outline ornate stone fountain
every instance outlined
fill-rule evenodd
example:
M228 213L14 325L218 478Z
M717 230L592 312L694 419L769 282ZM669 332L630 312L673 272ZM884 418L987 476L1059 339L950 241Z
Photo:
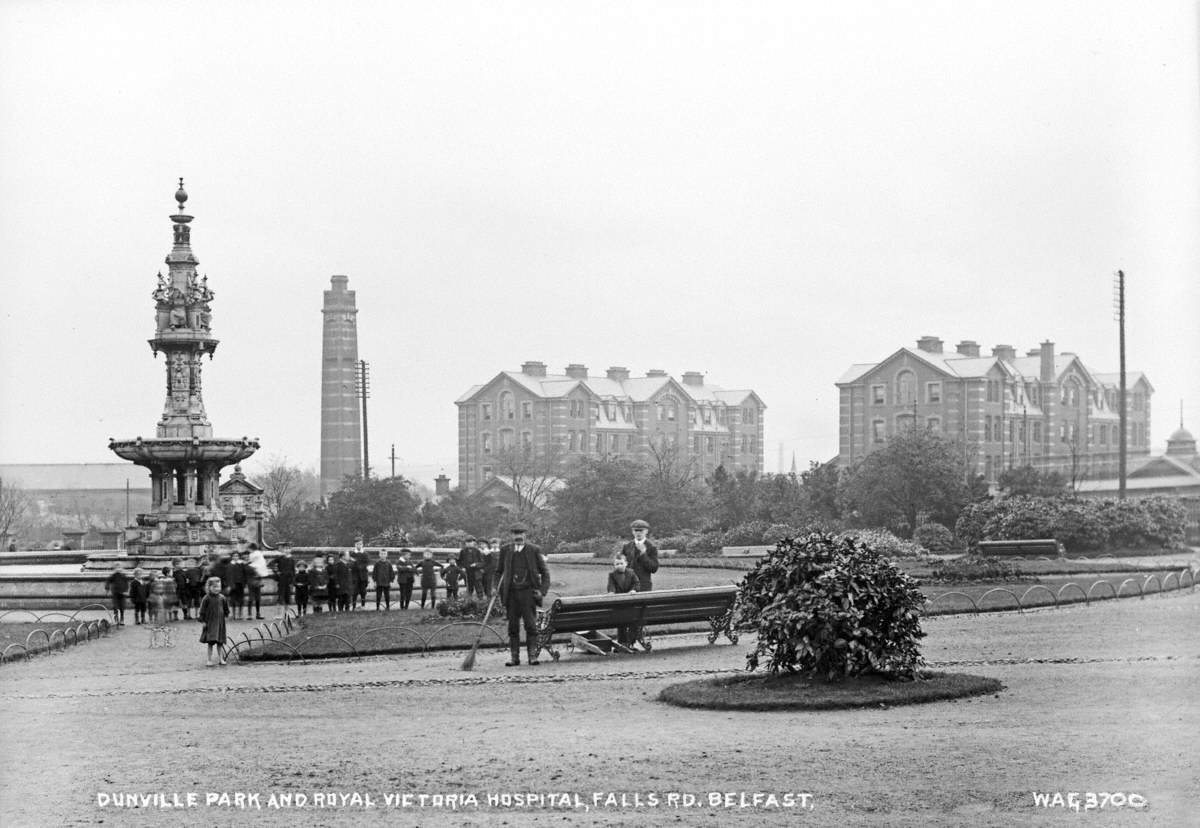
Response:
M146 558L194 557L214 551L228 551L244 534L221 509L217 493L221 469L251 456L259 447L257 439L216 439L206 414L201 391L202 360L206 355L211 359L219 342L211 334L211 304L214 294L197 271L198 261L190 249L190 216L183 213L188 196L180 179L177 214L172 215L174 242L166 261L169 270L165 278L160 270L154 292L156 331L149 343L155 356L161 352L166 360L166 401L154 438L110 439L109 448L118 455L150 470L152 499L150 511L138 515L125 540L128 555Z

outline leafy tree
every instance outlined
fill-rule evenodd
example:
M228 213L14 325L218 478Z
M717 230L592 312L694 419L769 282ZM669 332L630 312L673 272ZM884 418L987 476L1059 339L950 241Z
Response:
M418 502L410 490L408 481L400 476L382 479L346 476L341 490L331 495L326 509L327 529L336 545L352 544L357 534L367 538L386 534L391 530L414 524L417 518Z
M1045 497L1068 494L1068 481L1059 471L1040 471L1029 465L1019 467L1008 469L1001 473L998 479L999 488L1007 496L1020 496L1027 495Z
M501 507L497 508L472 497L460 488L454 488L449 494L438 501L427 501L421 506L420 513L421 522L442 533L454 530L461 530L478 537L498 535L509 518L509 512Z
M756 518L758 494L757 472L741 470L731 475L722 464L717 467L707 481L711 493L712 505L710 525L723 531Z
M813 460L807 470L801 473L799 481L805 510L809 519L837 520L843 516L839 496L839 487L841 479L841 471L835 463L818 463Z
M757 629L757 646L747 657L748 669L755 670L764 657L771 672L805 672L833 680L872 672L899 679L912 679L923 662L917 643L923 635L918 618L924 598L915 581L860 538L815 534L782 542L744 578L740 587L740 623Z
M802 525L806 523L809 514L801 482L795 474L769 474L759 478L757 482L757 494L755 512L755 519L770 524L779 524Z
M280 527L276 540L302 546L331 546L339 543L335 532L330 523L327 507L322 503L306 502L290 513L286 524Z
M611 459L581 458L566 475L562 488L552 494L550 501L554 516L556 534L564 540L574 540L605 535L625 535L632 516L640 512L642 494L646 488L649 474L645 465L626 459Z
M968 501L968 491L963 479L961 457L956 446L929 430L912 430L894 436L881 448L869 454L852 469L843 480L842 491L844 501L856 511L859 519L866 525L891 528L909 538L922 513L943 524L953 524L960 510Z

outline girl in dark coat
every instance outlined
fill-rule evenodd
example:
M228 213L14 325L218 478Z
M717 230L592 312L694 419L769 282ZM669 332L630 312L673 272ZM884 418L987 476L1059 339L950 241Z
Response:
M228 601L221 592L221 579L214 577L208 580L206 587L207 593L201 601L197 616L199 621L203 626L200 641L208 644L208 657L207 666L212 667L216 665L213 659L214 648L216 648L222 665L226 664L225 646L226 636L226 619L230 611Z

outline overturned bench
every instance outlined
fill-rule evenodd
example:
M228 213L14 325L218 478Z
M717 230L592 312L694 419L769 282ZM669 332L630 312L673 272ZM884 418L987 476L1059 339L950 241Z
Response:
M733 627L733 611L738 592L737 585L728 585L617 594L559 597L538 618L537 651L546 650L556 662L561 655L553 645L554 637L566 633L576 634L606 628L634 626L639 629L638 643L647 651L653 646L646 626L707 621L711 627L708 636L710 645L723 633L734 645L739 639ZM577 636L574 640L594 652L608 652L595 646L594 642Z
M1064 553L1063 546L1054 538L1047 539L1003 540L982 540L978 542L978 550L980 555L989 556L1038 556L1061 557Z

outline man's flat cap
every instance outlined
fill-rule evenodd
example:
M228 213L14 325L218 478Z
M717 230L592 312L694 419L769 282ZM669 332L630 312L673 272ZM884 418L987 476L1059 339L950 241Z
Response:
M514 523L510 528L510 532L513 534L523 534L527 533L528 529L524 524L520 523Z
M647 521L639 519L632 522L631 527L633 529L648 529L651 527Z

